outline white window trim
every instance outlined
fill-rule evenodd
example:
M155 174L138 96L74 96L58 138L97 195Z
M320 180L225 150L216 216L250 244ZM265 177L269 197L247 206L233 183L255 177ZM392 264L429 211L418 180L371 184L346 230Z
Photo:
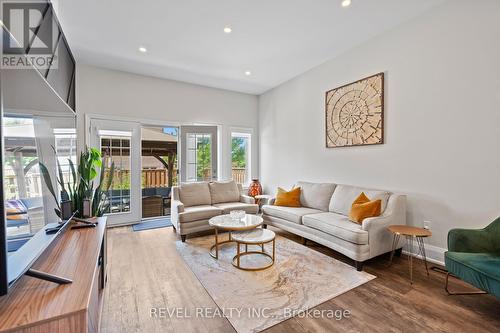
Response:
M254 131L252 128L234 127L230 127L229 132L229 170L232 170L232 148L231 141L233 136L239 136L248 138L249 142L247 150L247 160L248 178L246 184L242 184L245 189L249 186L252 180L252 167L253 151L252 144Z

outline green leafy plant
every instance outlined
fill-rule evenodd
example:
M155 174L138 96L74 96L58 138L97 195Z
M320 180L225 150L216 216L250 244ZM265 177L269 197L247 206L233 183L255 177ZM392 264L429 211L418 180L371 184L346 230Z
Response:
M81 152L77 169L72 160L68 158L72 180L66 184L64 180L62 169L56 157L58 173L57 181L61 189L61 195L68 198L71 202L73 212L77 211L76 217L83 218L83 210L84 200L90 200L92 204L92 216L101 216L105 213L109 206L109 202L107 194L113 182L115 166L113 161L111 164L106 181L105 180L107 157L103 159L99 150L92 148L88 148ZM52 183L49 171L43 163L39 163L40 170L48 190L53 196L57 206L55 211L58 216L61 216L61 209L58 197ZM99 183L95 185L94 180L100 173Z

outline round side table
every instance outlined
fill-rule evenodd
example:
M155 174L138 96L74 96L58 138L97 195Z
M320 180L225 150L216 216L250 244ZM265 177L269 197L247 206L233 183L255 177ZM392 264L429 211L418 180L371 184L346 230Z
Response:
M214 245L210 249L209 254L216 259L218 259L219 249L221 245L233 242L232 235L232 231L240 231L254 229L261 225L262 225L263 221L262 217L255 215L250 214L246 214L242 219L234 219L228 214L220 215L209 219L209 225L213 226L215 230L215 241ZM228 231L228 239L223 241L219 241L218 230Z
M274 264L275 258L275 234L272 230L258 228L252 230L236 232L232 233L232 240L237 243L237 254L233 258L232 264L239 269L250 271L259 271L270 267ZM242 267L240 261L241 256L252 255L252 254L261 255L270 259L270 262L266 265L258 267ZM270 243L272 241L272 255L265 252L264 244ZM260 245L260 250L248 251L248 245ZM245 245L245 251L241 253L240 248L241 244Z
M387 228L394 235L393 240L392 249L390 257L390 261L389 266L392 262L395 250L399 243L401 235L405 237L408 245L409 245L409 252L408 256L409 266L410 279L411 285L413 282L413 276L412 272L413 266L412 258L413 244L413 239L415 238L417 242L419 249L417 255L421 254L423 258L427 274L429 275L425 251L424 238L432 236L431 230L426 229L412 226L404 225L392 225Z

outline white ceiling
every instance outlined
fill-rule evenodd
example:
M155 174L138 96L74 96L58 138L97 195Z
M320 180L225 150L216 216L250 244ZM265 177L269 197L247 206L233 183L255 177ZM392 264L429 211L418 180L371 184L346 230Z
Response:
M351 7L343 8L339 0L128 0L54 0L63 28L78 61L104 67L254 94L260 94L301 73L371 38L440 4L443 0L352 0ZM230 34L225 34L222 29L229 24L234 31ZM149 50L145 54L138 52L138 46L144 46ZM246 69L252 71L252 76L245 76Z

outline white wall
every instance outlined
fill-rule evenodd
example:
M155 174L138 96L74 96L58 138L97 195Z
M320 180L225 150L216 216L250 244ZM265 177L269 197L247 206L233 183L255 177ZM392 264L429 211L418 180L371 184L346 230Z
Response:
M447 3L295 78L260 96L259 107L260 154L260 175L266 191L274 193L276 185L291 186L296 180L325 181L353 184L408 193L408 224L422 226L424 220L432 221L431 229L435 233L428 243L445 249L448 229L457 227L476 228L485 226L500 213L500 1L493 0L471 1L454 0ZM325 148L324 92L328 90L381 71L386 72L385 145L329 149Z
M222 178L227 178L230 174L230 127L252 128L254 131L252 169L253 176L258 177L258 100L256 96L173 81L155 78L79 64L77 68L77 109L79 128L79 133L87 133L84 129L85 114L96 114L114 117L138 119L151 125L163 123L180 124L210 124L219 125L221 129L220 136L223 151L221 163Z

